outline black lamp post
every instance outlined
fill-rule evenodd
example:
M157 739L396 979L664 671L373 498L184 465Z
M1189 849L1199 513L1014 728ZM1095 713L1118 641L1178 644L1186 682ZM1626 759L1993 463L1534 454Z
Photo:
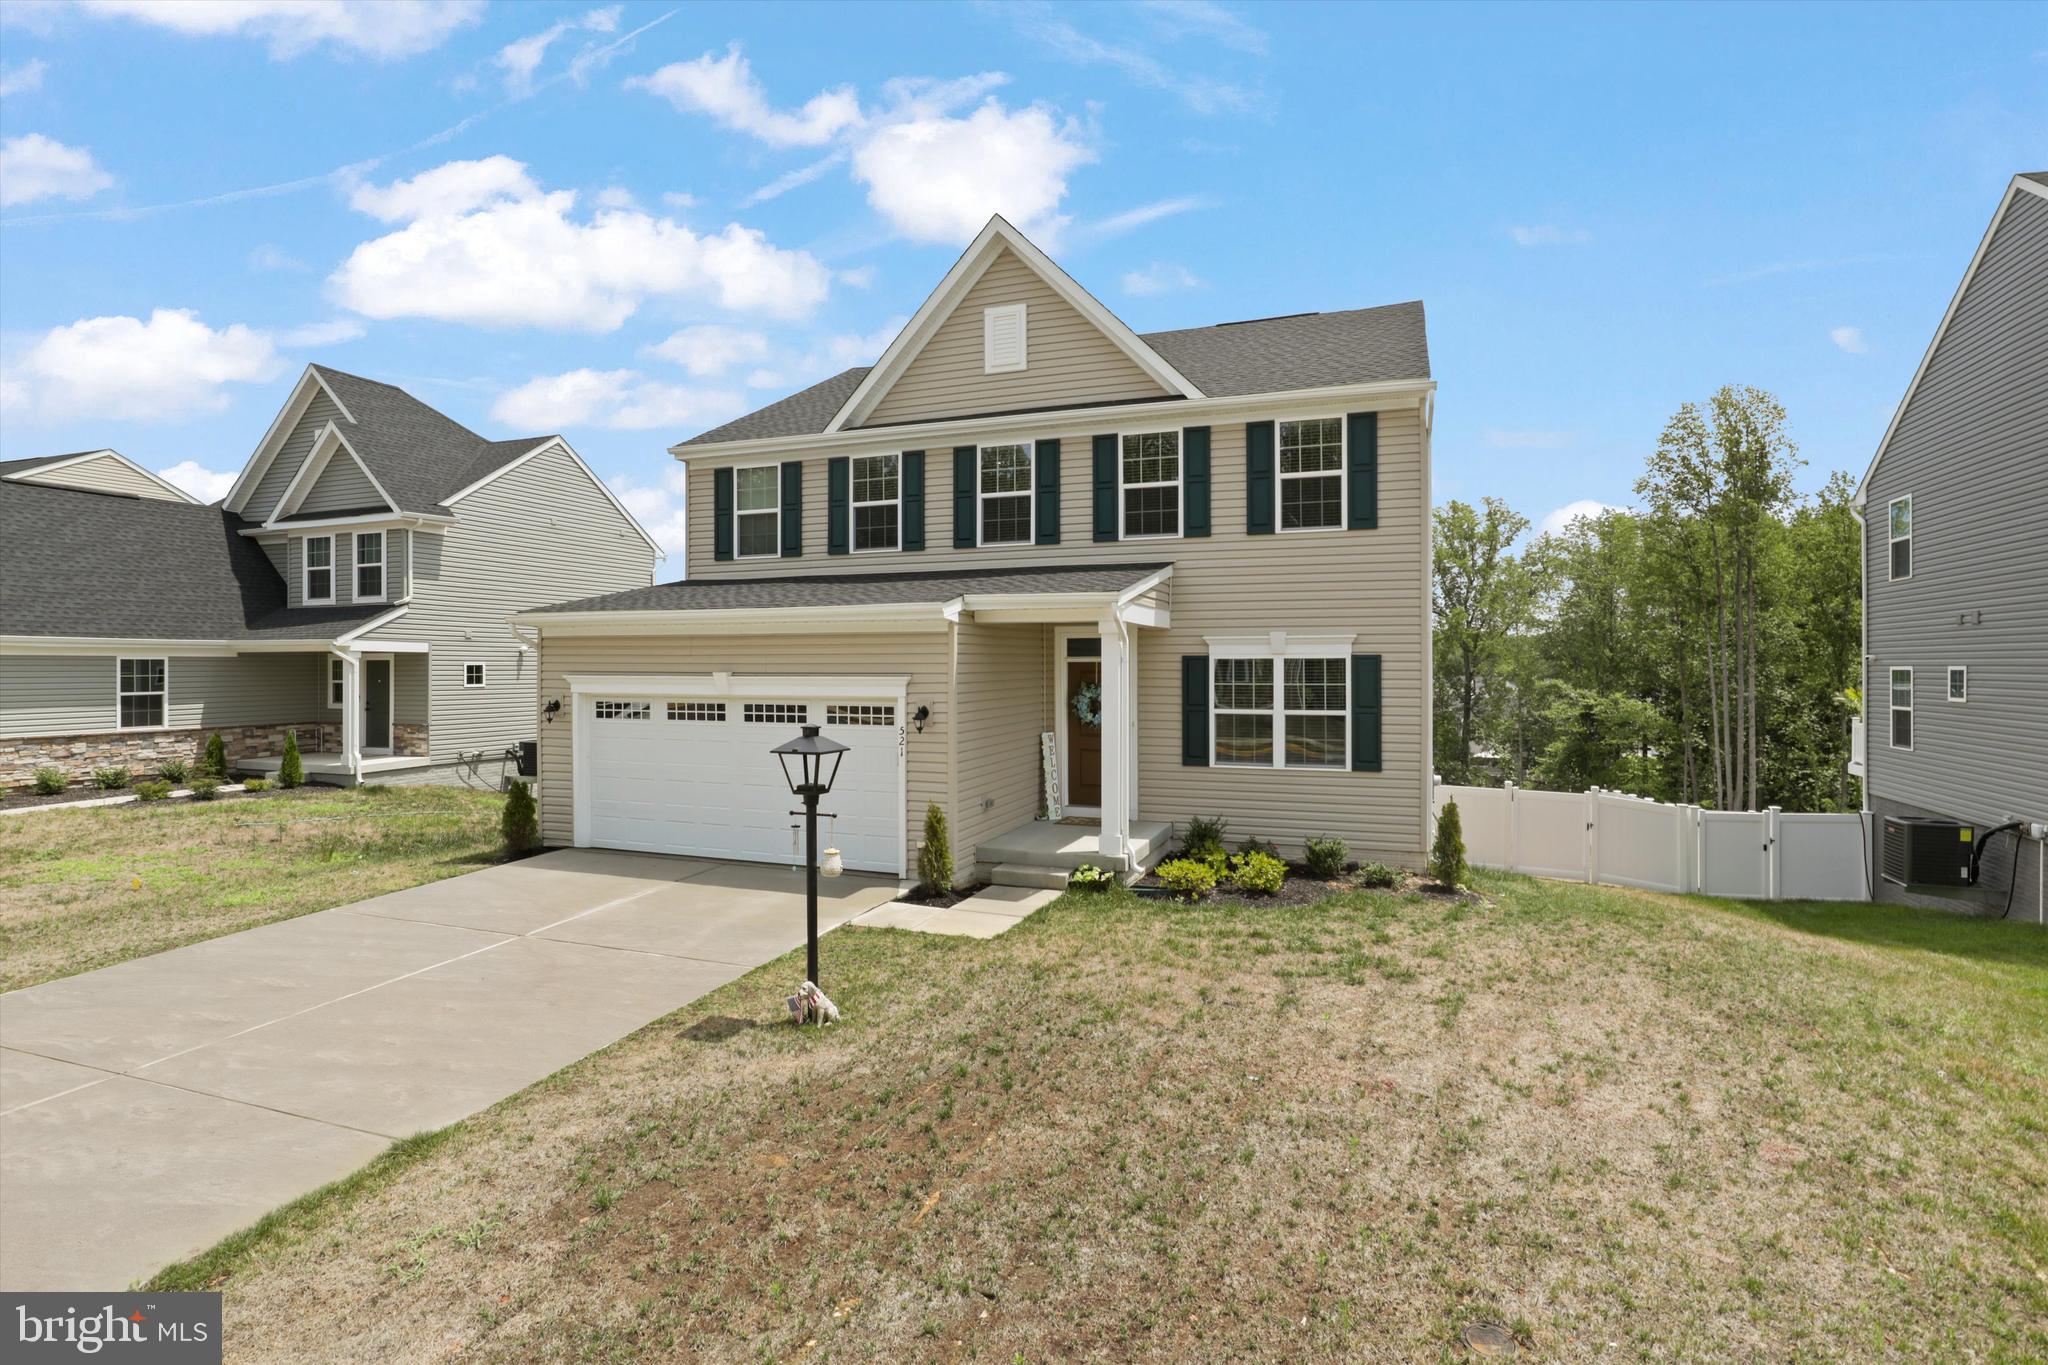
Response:
M820 726L803 725L799 737L776 747L773 751L781 764L791 792L803 800L806 822L807 920L807 980L819 985L817 912L818 890L817 818L819 798L831 790L842 757L849 747L820 735Z

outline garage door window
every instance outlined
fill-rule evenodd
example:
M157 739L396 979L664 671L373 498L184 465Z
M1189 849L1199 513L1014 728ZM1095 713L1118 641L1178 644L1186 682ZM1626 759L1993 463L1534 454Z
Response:
M648 720L651 716L651 704L644 701L624 701L600 700L595 703L595 717L601 720Z
M808 707L804 704L768 703L745 703L743 707L743 720L748 723L792 724L801 725L808 722Z
M887 705L828 705L826 709L826 724L833 725L893 726L895 722L895 707Z
M726 709L724 703L686 702L671 701L666 704L667 719L671 721L700 722L721 722L725 721Z

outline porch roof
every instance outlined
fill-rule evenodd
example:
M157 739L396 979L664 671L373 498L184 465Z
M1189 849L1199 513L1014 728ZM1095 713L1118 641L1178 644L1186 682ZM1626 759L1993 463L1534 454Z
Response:
M1164 561L997 569L789 576L672 582L535 609L520 618L531 621L617 613L809 611L927 606L936 609L978 598L1070 598L1078 605L1121 595L1172 569Z

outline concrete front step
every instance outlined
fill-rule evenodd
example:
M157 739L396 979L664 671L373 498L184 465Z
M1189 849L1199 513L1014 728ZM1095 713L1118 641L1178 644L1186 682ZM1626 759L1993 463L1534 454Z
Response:
M1005 863L996 865L989 873L989 880L994 886L1029 888L1062 889L1066 886L1070 873L1068 869Z
M1109 859L1101 853L1097 826L1059 823L1036 820L980 842L976 850L977 861L985 870L1006 865L1071 870L1085 863L1118 872L1147 868L1163 854L1172 838L1172 825L1159 821L1132 821L1130 853L1124 859Z

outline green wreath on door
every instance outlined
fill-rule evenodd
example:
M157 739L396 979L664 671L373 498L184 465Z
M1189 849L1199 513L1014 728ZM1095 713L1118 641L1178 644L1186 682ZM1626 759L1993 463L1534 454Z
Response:
M1096 682L1089 682L1082 685L1076 692L1072 700L1072 708L1077 719L1088 728L1101 728L1101 685Z

